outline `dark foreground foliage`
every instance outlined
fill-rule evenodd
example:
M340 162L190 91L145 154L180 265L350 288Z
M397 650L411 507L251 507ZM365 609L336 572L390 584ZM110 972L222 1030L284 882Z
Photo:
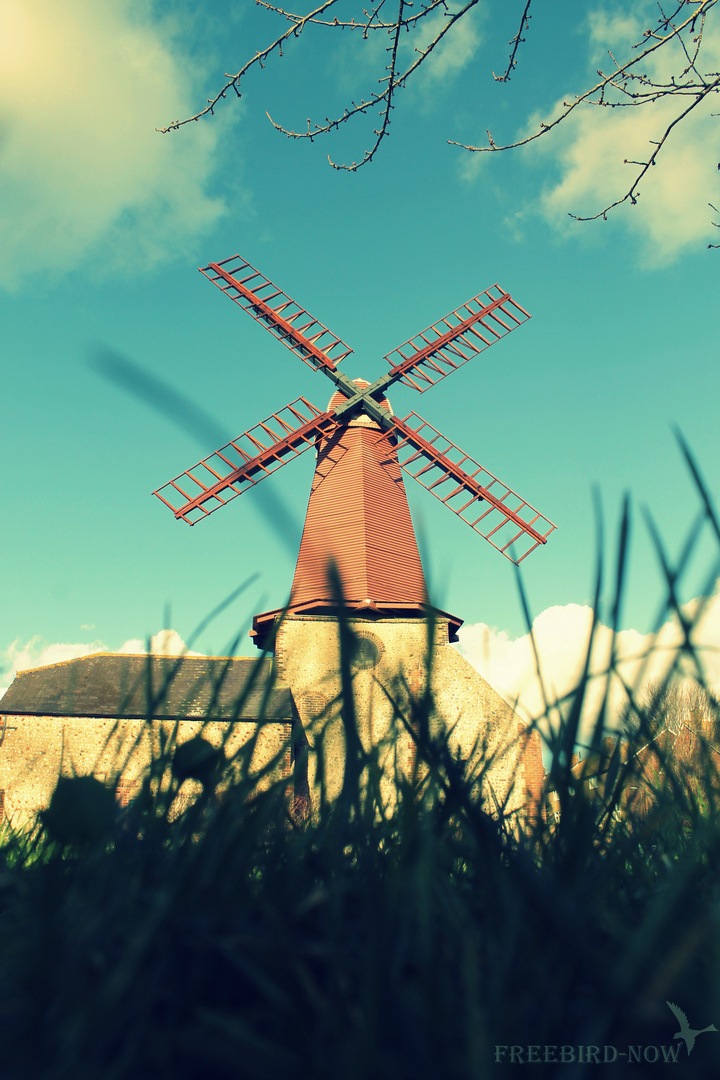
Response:
M420 763L415 778L399 779L396 805L380 804L377 763L348 738L357 755L338 801L318 804L310 820L294 818L283 784L253 796L243 773L221 800L214 795L217 762L210 753L183 753L173 783L193 775L205 784L195 803L173 820L160 786L150 784L124 813L110 816L104 793L91 781L65 780L43 826L32 836L8 836L0 872L0 1075L6 1080L105 1080L204 1078L363 1080L521 1076L534 1058L533 1077L657 1076L717 1077L720 1033L702 1034L689 1056L667 1002L677 1003L696 1030L720 1021L718 970L720 855L714 739L719 715L709 697L706 735L691 774L672 759L669 742L658 740L654 770L641 752L658 735L658 688L647 708L633 700L626 742L607 753L600 782L591 788L572 760L588 672L570 701L561 704L549 781L560 809L522 825L488 809L428 721L429 701L417 701L412 713ZM585 760L599 756L604 733L602 709ZM78 826L77 801L103 823L97 829ZM627 529L624 521L618 563L617 617ZM638 1047L639 1062L627 1059L628 1047ZM667 608L677 610L673 580ZM663 1063L668 1046L678 1064Z

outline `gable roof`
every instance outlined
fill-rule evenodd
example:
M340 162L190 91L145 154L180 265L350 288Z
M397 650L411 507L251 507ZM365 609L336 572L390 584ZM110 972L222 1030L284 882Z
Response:
M97 653L72 660L19 672L0 701L0 714L19 715L113 718L222 719L259 720L274 722L290 722L296 715L292 694L286 685L272 681L272 661L266 658L227 658Z

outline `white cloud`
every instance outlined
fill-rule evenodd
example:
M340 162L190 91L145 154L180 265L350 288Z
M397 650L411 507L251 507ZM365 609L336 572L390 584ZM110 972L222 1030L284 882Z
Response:
M62 662L93 653L106 651L102 643L46 643L40 636L36 636L23 643L17 638L0 656L0 669L3 673L4 680L9 684L17 672L33 668Z
M462 71L473 59L482 42L479 25L482 11L476 8L461 19L450 29L424 62L417 75L426 94L448 83ZM417 58L417 51L423 51L441 31L448 18L444 11L439 11L420 21L417 34L403 35L401 42L403 64L407 67Z
M0 670L5 686L0 689L0 695L7 688L17 672L70 660L95 653L112 651L102 642L78 643L47 643L38 635L23 643L18 639L0 654ZM188 649L180 635L175 630L165 629L151 636L149 652L156 655L180 655L197 656L201 654ZM148 652L147 640L137 639L130 639L113 651L125 654L143 654Z
M608 60L608 50L611 46L615 55L626 55L635 43L641 39L644 27L653 21L652 14L648 9L650 5L645 3L644 8L645 22L643 27L639 18L640 10L631 15L626 12L598 9L589 13L587 19L587 26L589 31L590 59L594 68L600 67L604 69ZM643 4L638 4L636 8L641 8Z
M175 656L184 654L190 656L198 656L202 654L188 649L185 643L176 630L167 629L158 632L151 637L149 651L146 642L139 639L131 639L127 641L116 651L120 653L128 653L133 654L150 652L155 655Z
M460 631L459 649L488 682L528 720L542 718L545 710L529 633L513 640L507 633L481 623L463 627ZM589 606L571 605L550 607L534 620L533 632L546 693L551 704L571 693L578 684L587 650L592 622L592 610ZM638 681L641 687L662 678L677 656L682 637L676 621L667 621L655 639L631 629L619 632L615 644L619 670L625 682L632 686ZM707 685L720 691L720 581L715 593L705 602L694 600L683 609L686 616L698 618L691 638L702 658ZM582 738L588 736L602 702L607 681L604 675L609 665L612 636L610 629L602 624L597 628L589 670L593 676L583 711L581 729ZM609 726L616 724L627 697L619 679L613 678L610 689Z
M93 255L111 269L132 264L145 268L183 251L224 212L223 202L207 194L224 121L193 125L176 134L160 135L154 128L192 111L193 76L189 64L152 18L150 6L141 0L37 0L4 0L0 20L0 251L0 287L15 288L33 272L64 271Z

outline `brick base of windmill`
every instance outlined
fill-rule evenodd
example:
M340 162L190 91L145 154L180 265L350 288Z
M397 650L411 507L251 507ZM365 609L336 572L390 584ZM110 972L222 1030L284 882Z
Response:
M492 766L484 772L489 810L497 798L510 814L526 807L534 814L541 805L543 774L540 734L529 731L511 707L449 643L448 620L436 620L431 661L431 692L437 716L450 730L450 748L471 766L492 758ZM399 732L386 690L391 692L407 717L412 717L412 699L425 689L428 649L427 626L419 619L367 619L350 617L348 627L372 647L361 651L360 662L353 665L353 689L360 736L366 750L393 735L385 756L385 796L391 799L395 761L407 777L413 775L416 764L415 742L409 733ZM312 803L317 806L321 782L331 798L338 794L342 785L345 747L342 718L337 703L341 698L337 619L330 615L293 615L284 620L278 634L275 652L277 678L290 687L310 746L308 782ZM312 752L322 742L325 776L317 776L318 755Z

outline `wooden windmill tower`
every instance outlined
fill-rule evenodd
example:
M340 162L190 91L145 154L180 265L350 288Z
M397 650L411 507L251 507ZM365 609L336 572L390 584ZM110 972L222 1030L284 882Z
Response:
M402 420L395 417L384 393L397 381L422 393L527 320L530 315L496 284L385 356L390 370L371 383L342 374L338 366L352 351L347 345L238 255L200 270L304 362L325 375L336 387L325 411L300 397L154 492L180 520L193 525L249 489L284 464L313 446L317 452L316 469L287 613L274 643L276 663L293 689L303 720L309 722L334 699L337 664L336 600L326 572L331 559L337 566L348 610L363 647L357 655L356 688L366 699L367 739L376 738L383 725L373 693L383 675L402 668L413 690L420 690L425 676L427 592L401 473L411 475L502 554L517 564L545 541L556 526L413 411ZM509 708L448 643L455 640L461 619L436 611L437 658L433 660L435 700L461 734L506 723ZM256 615L251 633L260 649L270 643L283 608Z

